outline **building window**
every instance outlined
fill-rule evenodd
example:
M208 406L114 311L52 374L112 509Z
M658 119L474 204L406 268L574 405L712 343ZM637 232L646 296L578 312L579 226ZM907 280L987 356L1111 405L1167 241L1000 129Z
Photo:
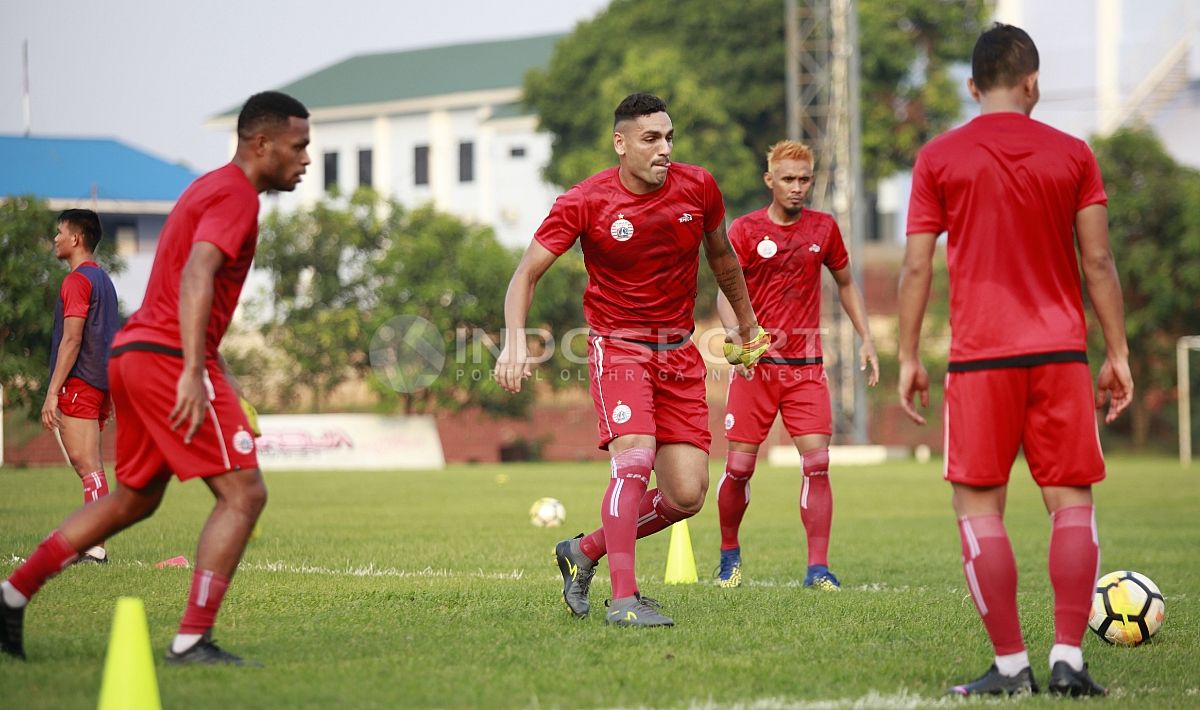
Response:
M358 181L360 186L369 187L373 184L372 176L373 160L372 149L360 149L358 152Z
M510 158L523 158L526 154L526 150L524 146L514 146L510 148Z
M336 189L338 184L338 152L326 152L323 157L324 175L324 188L327 192Z
M474 159L473 161L474 147L473 142L461 142L459 146L459 181L465 183L473 182L473 175Z
M425 145L419 145L414 147L414 184L420 186L429 184L429 146Z

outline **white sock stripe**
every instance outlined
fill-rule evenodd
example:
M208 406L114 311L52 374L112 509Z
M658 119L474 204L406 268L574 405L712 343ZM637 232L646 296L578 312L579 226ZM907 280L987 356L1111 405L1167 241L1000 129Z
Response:
M1095 514L1095 509L1093 505L1090 518L1090 525L1092 536L1092 540L1094 545L1099 549L1098 531Z
M751 487L749 482L747 482L745 488L745 503L747 506L750 502L751 496Z
M967 541L971 559L973 560L979 556L981 551L978 541L970 521L968 518L963 518L962 523L964 534Z
M803 482L802 485L802 491L800 503L800 507L803 509L807 509L808 507L807 503L809 487L809 481L807 477L802 477Z
M207 603L209 594L209 589L213 573L206 570L202 572L199 582L199 586L197 594L197 605L201 607L205 607Z
M620 478L616 478L613 487L609 503L609 515L614 518L619 518L618 503L625 479Z
M720 500L723 492L724 486L725 481L730 477L728 471L725 471L719 479L717 487L717 493L718 503Z
M981 616L986 616L988 613L988 608L983 598L975 572L973 564L973 561L969 561L964 564L970 592L975 601Z
M639 527L659 517L655 511L651 510L651 511L644 515L638 519L637 524Z

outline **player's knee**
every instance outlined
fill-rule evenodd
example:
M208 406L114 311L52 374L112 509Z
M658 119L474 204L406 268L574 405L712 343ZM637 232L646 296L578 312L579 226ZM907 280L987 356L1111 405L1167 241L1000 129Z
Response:
M255 481L244 489L239 497L238 507L246 513L256 518L266 506L268 496L265 484L261 478L256 478Z
M802 452L802 463L803 475L807 477L812 476L824 476L828 474L829 464L829 448L823 447Z

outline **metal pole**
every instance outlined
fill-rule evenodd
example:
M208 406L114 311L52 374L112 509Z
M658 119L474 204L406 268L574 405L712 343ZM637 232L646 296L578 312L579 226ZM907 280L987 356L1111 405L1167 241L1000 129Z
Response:
M797 0L784 0L785 12L785 40L786 44L785 61L785 82L787 137L792 140L800 140L800 114L799 69L800 53L799 18Z
M1200 336L1186 336L1178 339L1177 344L1177 385L1179 416L1179 454L1181 466L1190 467L1192 458L1189 357L1191 348L1200 349Z
M849 66L847 76L848 87L849 161L848 168L851 173L851 213L850 253L854 282L866 291L862 275L862 250L866 223L862 167L860 85L861 63L857 16L857 1L847 0L847 42L849 46ZM868 409L866 405L866 375L855 366L854 413L853 427L855 440L861 444L868 443ZM858 363L855 357L851 362Z

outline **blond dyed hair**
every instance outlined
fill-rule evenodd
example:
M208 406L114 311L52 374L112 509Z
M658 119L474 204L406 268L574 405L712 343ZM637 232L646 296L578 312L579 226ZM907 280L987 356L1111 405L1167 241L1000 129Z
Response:
M812 151L808 145L794 140L782 140L771 146L767 152L767 166L768 172L773 172L776 166L780 161L787 160L807 161L810 165L814 163Z

